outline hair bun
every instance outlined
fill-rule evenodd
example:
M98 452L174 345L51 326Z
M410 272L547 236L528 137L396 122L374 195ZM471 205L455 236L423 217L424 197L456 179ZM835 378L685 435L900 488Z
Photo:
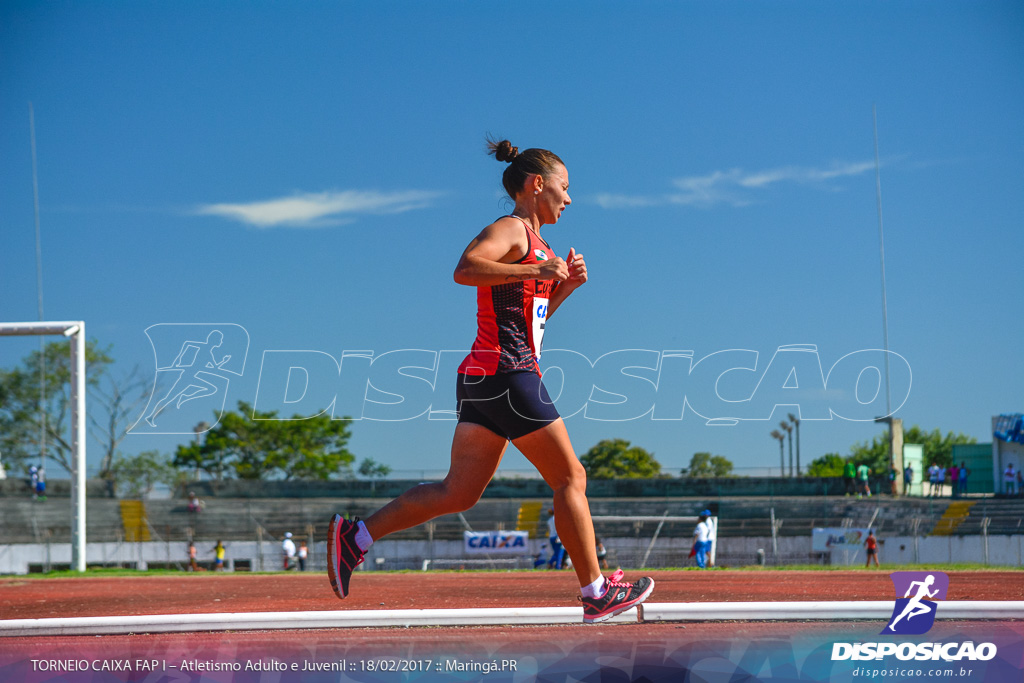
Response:
M518 147L512 146L511 142L507 140L501 140L495 149L495 158L499 161L510 163L519 155Z

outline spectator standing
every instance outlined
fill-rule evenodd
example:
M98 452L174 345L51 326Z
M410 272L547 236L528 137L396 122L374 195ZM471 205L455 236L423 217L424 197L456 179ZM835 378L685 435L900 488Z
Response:
M1004 472L1004 491L1007 495L1011 496L1015 495L1016 477L1016 473L1014 469L1013 463L1008 463L1007 467Z
M46 497L45 492L46 488L45 475L45 469L41 464L37 471L35 486L35 496L38 500L45 501Z
M856 469L859 486L859 490L857 494L858 499L862 497L862 493L871 498L871 494L869 480L871 470L866 463L861 463Z
M1018 469L1016 475L1016 479L1017 497L1024 495L1024 474L1021 469Z
M959 491L958 487L959 479L959 468L954 462L949 470L949 475L952 497L956 498L959 497Z
M202 507L202 502L197 496L194 492L189 492L188 497L189 498L188 505L188 511L194 513L201 511Z
M283 567L285 571L292 570L295 566L296 547L292 539L292 532L286 532L282 543L283 559Z
M224 571L224 565L225 561L226 549L221 540L218 540L216 545L214 548L215 558L214 571Z
M945 467L940 466L937 473L938 481L938 491L937 493L938 497L942 497L945 481L946 471Z
M297 555L299 566L299 571L306 571L306 562L308 558L308 550L307 543L303 540L300 544Z
M194 572L201 570L197 562L197 551L196 547L194 543L190 541L188 546L189 560L189 566L188 571Z
M934 497L936 494L938 486L938 474L940 470L937 464L934 462L928 469L930 487L929 494L930 497Z
M845 494L847 497L855 492L855 487L856 467L852 460L845 463L843 471L843 475Z
M706 568L707 564L708 551L710 550L710 536L711 528L708 522L710 515L710 510L703 510L699 516L699 521L695 528L693 536L693 548L697 566L702 569Z
M879 567L878 556L878 543L873 530L869 530L869 533L864 545L865 545L867 556L866 568L870 566L873 559L876 566Z
M912 465L907 465L903 472L904 482L904 487L905 495L910 495L914 472Z
M959 489L961 495L967 495L967 486L969 471L964 462L962 461L960 466L958 478L959 480Z

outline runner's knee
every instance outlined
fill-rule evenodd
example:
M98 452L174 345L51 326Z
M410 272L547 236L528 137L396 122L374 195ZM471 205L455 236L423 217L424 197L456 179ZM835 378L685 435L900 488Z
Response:
M453 513L462 512L470 509L477 503L483 493L472 486L452 484L446 481L440 484L443 488L443 499L444 513Z
M579 461L573 460L566 469L565 471L558 474L553 477L549 478L548 482L552 489L557 492L585 494L587 481L585 469Z

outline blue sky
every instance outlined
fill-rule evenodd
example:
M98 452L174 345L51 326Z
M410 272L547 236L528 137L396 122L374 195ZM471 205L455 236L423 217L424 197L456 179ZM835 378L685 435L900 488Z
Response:
M479 229L510 208L501 196L501 166L482 152L487 133L557 152L568 165L573 205L544 235L563 256L572 246L586 257L592 279L550 320L544 347L600 361L591 382L648 401L655 384L621 378L623 365L655 359L643 376L657 383L663 351L689 350L718 370L685 389L691 408L678 419L598 419L581 412L566 421L579 454L603 438L625 438L650 450L674 474L699 450L725 455L740 468L778 467L778 445L768 434L799 403L803 463L880 434L872 422L806 416L865 414L880 405L851 363L880 368L878 354L854 355L825 387L801 365L793 381L781 358L760 386L757 381L780 346L814 345L823 373L849 354L882 346L881 286L871 107L877 106L886 253L890 349L906 361L893 373L898 418L990 441L990 416L1022 410L1024 191L1024 12L1019 3L514 3L6 3L0 16L0 320L36 320L36 284L28 107L32 101L36 123L46 319L85 319L89 335L112 347L118 370L156 373L147 327L163 324L231 323L249 333L245 370L232 376L226 401L296 397L260 375L267 351L304 350L340 358L343 351L465 350L474 338L474 293L450 278L458 255ZM400 470L444 470L453 423L424 416L400 421L359 420L350 449ZM134 434L125 449L173 451L183 435ZM0 339L0 364L11 366L37 345L36 340ZM432 408L452 399L453 378L442 376ZM657 387L657 406L681 404L666 382ZM527 461L511 452L502 467L526 471ZM757 353L753 368L714 377ZM709 417L742 417L734 426L706 425ZM333 381L311 372L311 386Z

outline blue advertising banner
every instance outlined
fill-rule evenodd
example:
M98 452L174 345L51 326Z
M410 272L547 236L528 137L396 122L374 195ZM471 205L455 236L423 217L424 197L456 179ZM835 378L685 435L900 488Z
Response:
M488 531L482 532L464 531L464 551L468 554L528 554L529 546L529 536L527 531Z

